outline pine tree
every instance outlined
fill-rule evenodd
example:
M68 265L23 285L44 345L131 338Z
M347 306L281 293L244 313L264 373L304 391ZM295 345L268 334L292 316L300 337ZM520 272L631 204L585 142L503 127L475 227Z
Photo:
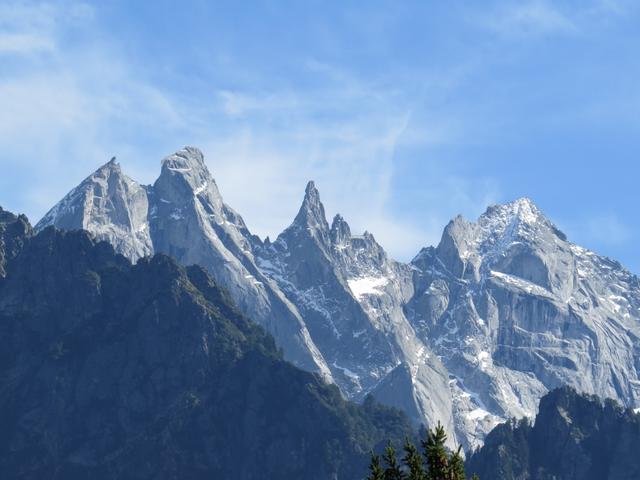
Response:
M366 480L384 480L384 471L380 464L380 457L371 452L371 459L369 467L370 473Z
M423 459L416 447L406 439L404 447L405 456L403 457L403 461L409 473L408 472L407 480L426 480L426 478L423 463Z
M457 451L452 454L449 460L449 480L466 480L466 476L464 468L464 462L461 453L461 445Z
M383 457L386 466L384 474L384 480L404 480L405 476L400 466L397 461L395 450L390 442L387 443Z
M450 452L445 445L447 440L447 435L442 425L438 422L437 428L428 431L426 440L422 441L424 452L424 458L413 444L407 438L403 447L404 453L402 460L405 468L398 464L395 450L389 440L382 458L386 467L383 471L380 465L380 457L371 453L370 474L366 480L466 480L461 446L454 452ZM475 473L470 480L481 480ZM427 468L425 473L425 459Z
M423 442L424 454L427 461L428 471L426 478L428 480L449 480L449 458L445 445L447 436L442 425L438 422L435 430L428 433L427 440Z

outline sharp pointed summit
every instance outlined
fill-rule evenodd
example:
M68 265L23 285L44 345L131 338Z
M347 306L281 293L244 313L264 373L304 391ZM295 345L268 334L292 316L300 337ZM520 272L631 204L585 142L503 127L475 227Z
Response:
M305 189L305 195L300 209L294 220L294 224L297 225L325 232L329 232L329 226L326 219L324 207L320 199L320 195L314 181L309 181Z
M95 172L85 179L85 181L101 176L113 175L117 177L125 177L120 165L117 161L114 155L110 160L98 168Z
M148 201L145 189L136 182L125 175L114 157L90 175L77 187L70 192L44 216L36 226L36 230L41 230L52 224L63 229L85 229L91 232L99 239L109 241L128 257L134 261L153 252L147 221L148 209Z
M320 198L319 195L319 191L317 187L316 186L315 181L311 180L310 179L305 187L305 195L306 197L314 199L319 202Z
M513 232L521 234L525 234L525 232L541 231L550 231L562 240L566 240L566 235L557 228L553 223L530 198L524 197L508 203L489 206L485 212L481 215L476 224L482 231L491 232L494 236L504 233L509 234Z
M483 223L484 221L497 222L505 225L515 221L531 225L538 223L545 224L550 224L550 221L546 218L542 212L532 200L526 197L523 197L505 204L493 205L489 206L483 215L479 218L478 222Z

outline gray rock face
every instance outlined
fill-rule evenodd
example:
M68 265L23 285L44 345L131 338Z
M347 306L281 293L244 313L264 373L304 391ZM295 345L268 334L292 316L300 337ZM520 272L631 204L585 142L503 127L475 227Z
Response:
M99 238L109 242L121 253L133 261L151 254L153 250L147 218L149 208L146 190L121 172L120 165L113 159L88 177L42 218L35 228L41 230L50 225L69 230L83 229L92 232Z
M418 333L443 361L454 381L453 400L458 434L467 437L470 444L478 444L491 427L509 417L535 416L537 399L553 388L568 385L584 392L617 399L627 407L638 405L640 316L640 292L638 280L618 264L573 244L526 198L509 204L491 207L474 224L457 217L448 225L437 248L424 249L411 263L421 272L416 277L416 293L406 306L407 314Z
M417 422L432 424L439 420L452 428L453 423L447 373L440 361L416 335L404 314L403 303L413 295L412 268L389 259L370 233L352 237L348 223L338 214L329 227L316 186L311 181L307 186L302 206L292 225L281 234L273 244L265 244L257 253L259 267L275 281L301 312L311 335L326 360L336 382L348 397L359 399L372 392L387 403L402 408Z
M108 241L132 261L156 251L170 254L184 264L201 264L230 294L244 313L267 328L291 361L336 383L347 398L361 399L370 393L385 402L403 409L417 422L443 422L466 449L479 445L488 431L508 417L534 416L540 398L551 389L566 384L582 391L616 399L628 407L640 406L640 282L617 263L568 242L566 238L528 199L490 208L474 223L457 216L445 229L439 246L424 248L409 265L391 260L371 234L353 235L346 221L338 215L328 224L318 191L312 181L306 188L303 204L292 224L272 243L252 235L240 216L224 203L198 149L186 148L163 160L161 175L153 186L143 187L124 176L115 162L105 165L76 188L47 214L37 226L38 230L51 223L61 228L83 228Z

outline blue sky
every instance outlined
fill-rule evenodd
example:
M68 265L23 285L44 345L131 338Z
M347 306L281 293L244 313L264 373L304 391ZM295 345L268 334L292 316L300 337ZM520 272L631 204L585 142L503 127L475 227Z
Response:
M342 213L356 231L367 229L398 259L410 259L422 246L437 243L445 223L459 212L473 220L489 205L528 196L576 242L616 259L640 273L638 206L640 202L640 3L623 0L546 1L288 2L131 1L88 2L18 2L0 1L0 206L28 214L34 222L73 186L114 154L131 177L148 184L159 174L159 159L185 145L200 146L227 202L242 214L254 233L274 236L291 222L299 206L307 179L315 179L329 214Z

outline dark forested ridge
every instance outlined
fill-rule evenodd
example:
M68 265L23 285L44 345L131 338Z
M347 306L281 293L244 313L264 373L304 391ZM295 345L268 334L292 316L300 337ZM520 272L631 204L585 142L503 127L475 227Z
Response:
M361 407L343 400L337 389L283 361L270 336L238 314L225 295L199 267L182 268L165 255L141 260L134 267L105 243L97 243L84 231L62 233L50 227L34 237L26 219L0 210L0 449L0 478L66 479L85 478L161 479L359 479L366 470L370 449L380 449L388 437L399 441L412 433L404 415L368 400Z
M482 479L508 480L636 480L640 478L640 416L610 400L602 401L595 397L579 394L569 388L561 388L548 394L541 400L539 413L533 425L526 421L512 422L498 426L487 437L484 446L467 460L467 471L478 473Z
M200 267L181 267L170 258L160 255L131 264L107 243L95 242L87 232L60 232L50 227L35 236L27 219L0 209L0 444L0 478L53 479L163 479L256 479L355 480L365 477L369 460L385 467L384 457L370 457L370 451L383 452L387 440L400 447L413 432L404 416L369 399L361 406L344 401L336 388L284 361L271 337L236 311L225 294ZM640 478L640 416L615 404L563 388L544 396L534 425L523 421L503 424L490 433L483 448L467 458L466 473L477 473L484 480L628 480ZM403 451L408 466L412 461L411 452Z

